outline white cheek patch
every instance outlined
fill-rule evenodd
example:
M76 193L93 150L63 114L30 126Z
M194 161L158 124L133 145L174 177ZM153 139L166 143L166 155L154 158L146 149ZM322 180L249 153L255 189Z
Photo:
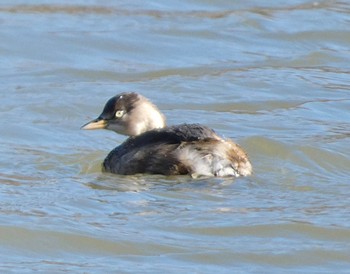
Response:
M125 127L123 125L116 123L109 123L108 127L106 128L109 130L115 131L116 132L120 134L127 135Z

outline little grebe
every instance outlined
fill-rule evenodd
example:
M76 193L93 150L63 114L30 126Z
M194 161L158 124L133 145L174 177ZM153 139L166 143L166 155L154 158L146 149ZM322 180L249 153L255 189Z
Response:
M166 127L164 116L155 105L141 95L132 92L120 94L111 98L106 104L101 115L96 119L84 125L81 129L108 129L118 133L131 136L125 142L111 151L103 162L103 167L105 171L118 174L130 175L140 173L145 173L171 175L178 175L189 174L193 177L204 176L246 176L252 174L252 167L246 153L233 141L219 137L214 131L205 126L197 124L184 124Z

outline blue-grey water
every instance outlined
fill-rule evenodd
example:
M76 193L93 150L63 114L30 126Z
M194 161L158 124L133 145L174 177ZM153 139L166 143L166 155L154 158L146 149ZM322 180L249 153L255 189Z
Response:
M0 114L0 273L296 273L350 273L350 1L286 1L236 1L230 0L152 1L87 1L3 0L0 5ZM98 115L109 98L122 91L136 91L151 99L166 114L168 124L195 122L208 125L227 138L232 138L247 150L254 167L254 175L246 178L205 178L194 180L188 177L168 177L149 175L121 176L102 173L100 165L107 153L126 138L109 131L80 131L80 126Z

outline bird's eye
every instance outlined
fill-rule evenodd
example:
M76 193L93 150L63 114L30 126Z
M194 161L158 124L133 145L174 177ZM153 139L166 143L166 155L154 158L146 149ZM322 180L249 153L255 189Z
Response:
M124 110L117 110L115 114L116 119L117 118L121 118L124 114Z

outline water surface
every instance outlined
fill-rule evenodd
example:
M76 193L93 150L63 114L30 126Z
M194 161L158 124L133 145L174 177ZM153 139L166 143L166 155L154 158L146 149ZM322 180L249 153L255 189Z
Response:
M0 207L1 213L0 236L0 269L2 273L130 273L178 273L289 272L348 272L350 268L350 202L349 198L350 156L350 104L349 85L350 5L344 1L204 1L93 1L17 1L3 1L0 7L0 91L2 95L0 110L2 117L0 140ZM126 138L107 131L79 131L80 126L99 114L105 102L112 96L122 91L137 91L148 97L160 107L167 117L168 124L196 122L208 125L227 138L232 138L247 150L254 167L254 175L246 178L205 178L194 180L187 177L166 177L153 175L121 176L101 173L100 165L105 155Z

